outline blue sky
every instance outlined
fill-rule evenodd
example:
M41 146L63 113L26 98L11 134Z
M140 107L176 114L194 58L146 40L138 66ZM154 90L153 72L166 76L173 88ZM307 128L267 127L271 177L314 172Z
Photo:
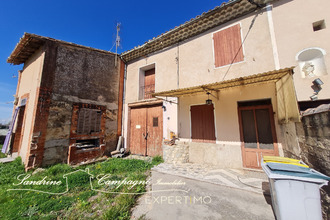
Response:
M17 79L12 75L17 76L17 71L23 68L23 65L15 66L5 62L18 42L25 32L32 33L57 39L105 50L110 50L114 44L116 32L116 23L121 22L121 30L120 34L122 42L118 52L120 53L142 44L148 40L161 34L221 4L224 1L218 0L192 0L188 1L184 0L179 1L175 0L160 1L142 0L121 1L105 0L96 0L92 1L82 0L17 0L13 1L7 0L2 0L0 4L0 72L1 76L0 81L0 122L7 121L11 118L13 104L12 103L16 89Z

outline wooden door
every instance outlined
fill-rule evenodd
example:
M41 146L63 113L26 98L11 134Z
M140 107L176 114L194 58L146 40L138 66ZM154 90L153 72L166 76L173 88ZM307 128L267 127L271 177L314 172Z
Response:
M162 155L162 150L163 128L163 114L162 105L158 105L156 106L152 106L135 108L131 108L131 123L130 146L130 150L132 154L145 155L151 156Z
M163 116L162 118L163 111L162 106L155 106L147 108L147 112L147 155L149 156L153 156L162 155L162 151L163 127Z
M145 137L147 131L146 128L146 115L147 109L145 108L132 108L131 111L131 119L130 140L130 150L132 154L145 155L146 155L146 151L147 143Z
M21 145L22 139L22 135L24 124L24 120L25 106L21 106L18 111L17 121L16 130L14 134L13 132L13 138L12 153L19 152Z
M261 160L263 156L278 156L278 151L277 142L273 115L273 111L271 105L264 105L260 106L238 107L240 126L240 133L242 144L242 149L243 165L248 168L252 168L261 169Z

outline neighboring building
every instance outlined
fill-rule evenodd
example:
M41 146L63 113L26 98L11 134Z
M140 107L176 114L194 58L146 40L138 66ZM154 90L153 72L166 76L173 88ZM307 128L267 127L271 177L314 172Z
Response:
M110 155L111 151L115 149L118 137L121 133L121 117L124 65L114 53L78 45L32 34L25 33L10 56L7 61L13 65L24 64L24 68L20 73L17 87L14 117L17 121L14 125L11 146L11 153L18 152L27 168L52 164L61 162L75 163L101 156L105 154Z
M330 65L330 59L326 52L330 50L330 45L327 40L330 35L325 23L330 20L330 15L327 10L330 6L330 1L317 0L312 3L301 0L281 0L277 1L265 0L233 0L203 14L121 55L127 66L125 92L123 134L125 138L125 144L133 154L152 155L162 154L162 139L171 139L174 133L179 139L178 145L188 146L189 162L204 163L235 168L260 168L260 162L263 155L283 155L287 149L297 144L293 123L300 120L298 105L303 109L324 103L329 103L330 93L330 80L327 69ZM325 85L319 86L316 79L321 79Z

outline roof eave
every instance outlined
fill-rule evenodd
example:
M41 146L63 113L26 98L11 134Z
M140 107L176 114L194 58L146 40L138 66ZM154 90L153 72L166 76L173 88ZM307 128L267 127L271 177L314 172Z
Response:
M251 3L247 0L234 0L222 5L215 8L193 19L157 37L150 40L144 44L133 49L125 52L121 54L121 58L127 63L161 50L178 43L200 34L215 27L237 18L243 16L252 12L256 10L257 6ZM268 3L274 0L259 0L258 3Z
M13 51L9 57L8 56L7 62L16 65L22 64L42 46L48 41L50 41L65 45L72 46L84 49L95 51L102 53L115 55L115 53L108 51L93 48L73 43L60 40L52 39L54 38L45 37L34 34L28 33L24 33L24 34L20 40L15 47Z

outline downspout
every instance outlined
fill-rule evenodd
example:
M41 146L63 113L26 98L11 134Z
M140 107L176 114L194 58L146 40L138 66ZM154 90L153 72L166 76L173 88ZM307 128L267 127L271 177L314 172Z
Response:
M126 135L125 134L125 124L128 122L125 122L125 113L126 115L125 109L126 111L125 102L126 88L127 72L127 66L126 62L123 61L124 65L125 65L124 74L123 91L123 96L122 100L123 104L122 115L122 136L124 137L126 136L126 139L125 137L124 139L124 144L123 142L124 147L126 153L127 151L127 135Z

